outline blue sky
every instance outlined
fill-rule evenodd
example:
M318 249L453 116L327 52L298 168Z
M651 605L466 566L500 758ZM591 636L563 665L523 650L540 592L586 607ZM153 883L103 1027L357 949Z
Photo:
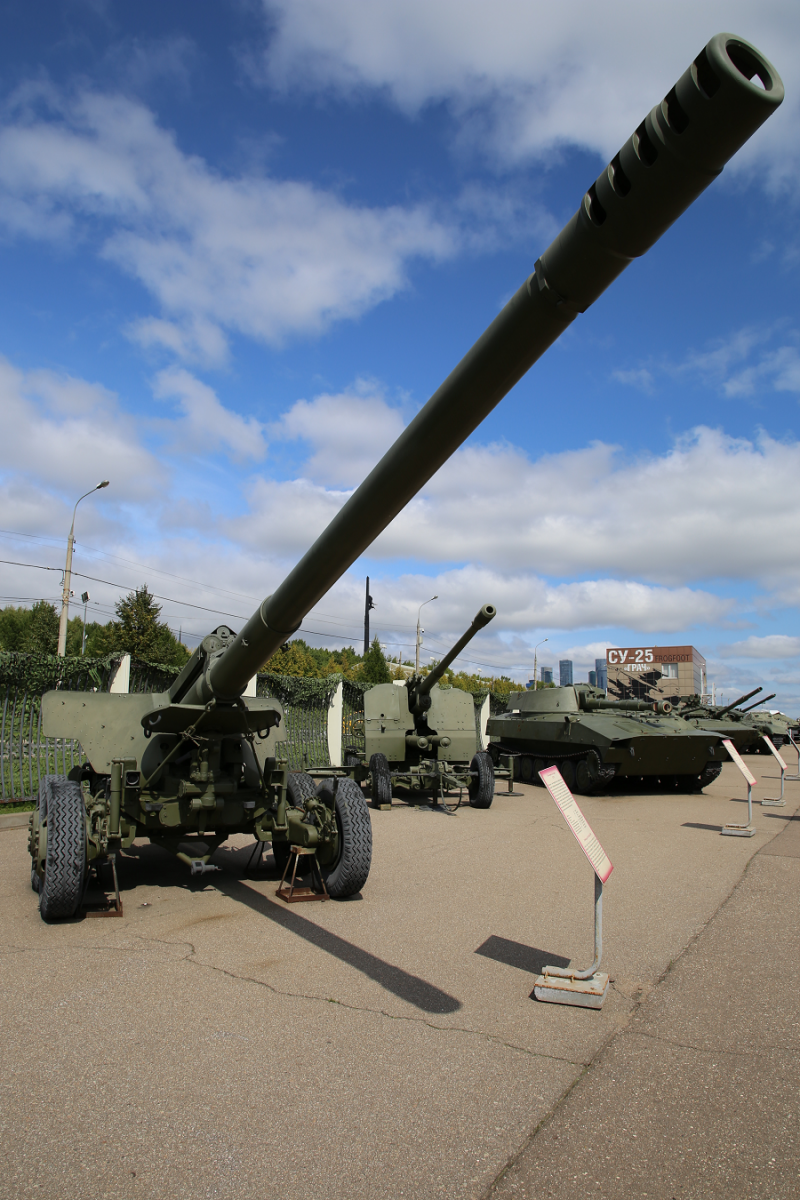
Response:
M80 505L75 568L90 577L91 613L105 620L120 592L146 581L189 644L226 616L234 629L276 585L523 280L599 171L715 32L725 28L756 43L786 83L786 102L682 219L563 336L306 620L311 641L359 644L365 575L372 577L373 625L391 653L411 654L417 607L426 598L426 653L439 653L486 601L499 615L462 660L527 679L538 641L542 666L571 656L581 677L607 646L694 642L709 660L709 676L727 696L762 683L786 709L800 710L800 566L795 548L800 497L798 268L800 10L794 0L673 2L667 19L658 5L456 0L254 0L126 5L114 0L8 1L0 19L0 474L2 558L58 568L75 499L104 476L112 486ZM59 572L3 564L0 603L59 595Z

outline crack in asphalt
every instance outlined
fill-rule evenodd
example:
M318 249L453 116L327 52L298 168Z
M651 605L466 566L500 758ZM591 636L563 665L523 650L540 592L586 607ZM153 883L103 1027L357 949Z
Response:
M698 1044L686 1043L664 1036L628 1027L628 1033L633 1037L638 1037L670 1046L713 1056L736 1058L757 1058L763 1053L775 1052L793 1055L800 1055L800 1047L795 1047L784 1045L756 1044L752 1050L728 1050L720 1048L709 1048Z
M473 1036L524 1054L532 1058L550 1060L585 1069L588 1064L581 1060L573 1060L564 1056L539 1052L506 1040L485 1031L459 1026L441 1026L425 1018L393 1013L366 1005L357 1005L327 996L289 991L282 989L271 983L202 961L195 957L197 952L193 943L181 940L177 942L154 938L146 938L138 935L143 942L150 941L169 946L186 946L188 950L181 960L194 966L217 973L237 981L251 984L269 991L275 995L290 999L301 999L322 1004L334 1005L350 1011L370 1014L390 1020L423 1025L430 1029L447 1034L458 1033Z

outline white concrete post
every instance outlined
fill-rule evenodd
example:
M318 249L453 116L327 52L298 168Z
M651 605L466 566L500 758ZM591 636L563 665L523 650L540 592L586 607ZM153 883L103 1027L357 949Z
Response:
M246 697L257 697L257 675L254 675L249 682L243 694Z
M487 726L491 710L491 695L487 694L482 703L480 711L480 741L482 750L486 748L486 744Z
M126 653L122 655L118 663L112 668L109 685L109 692L126 694L129 692L130 680L130 669L131 655Z
M331 766L339 766L343 765L342 742L343 708L343 682L340 680L330 702L327 718L327 730L328 746Z

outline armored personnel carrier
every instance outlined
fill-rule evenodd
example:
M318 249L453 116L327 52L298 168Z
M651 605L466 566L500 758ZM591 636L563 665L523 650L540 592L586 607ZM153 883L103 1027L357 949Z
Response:
M668 701L608 700L602 690L583 685L510 694L507 711L493 717L488 721L489 753L494 761L509 753L516 757L515 776L526 782L538 782L538 771L556 764L569 787L584 795L609 786L613 780L627 777L650 781L660 780L666 789L677 787L688 792L699 791L717 777L726 758L721 735L688 728L671 717L672 707Z
M399 785L405 794L426 794L434 802L451 789L466 789L472 807L490 808L494 794L494 768L491 758L479 745L473 698L470 693L454 688L442 688L439 682L452 662L476 633L494 618L497 610L488 604L481 608L467 631L427 676L414 675L403 684L393 683L376 685L364 694L365 752L363 756L351 755L350 765L354 779L369 777L372 799L377 808L391 803L393 785Z
M721 172L725 164L783 101L783 86L774 68L753 46L731 34L717 34L658 105L654 107L585 194L576 213L535 264L531 274L273 594L267 597L237 634L222 624L205 638L168 692L149 695L110 695L49 692L41 701L44 736L80 741L86 761L71 777L45 777L30 825L31 878L44 920L71 917L78 909L89 872L142 836L173 852L197 873L209 869L212 851L233 833L244 833L271 845L279 863L296 848L314 850L332 896L350 896L365 886L371 863L371 818L360 788L352 779L312 781L308 775L289 773L282 750L283 712L275 700L244 697L250 679L300 626L307 614L579 314L584 312L634 259L644 253ZM590 716L574 695L573 708L560 715L578 725ZM699 748L695 760L674 769L704 777ZM594 748L587 744L581 778L591 778ZM615 758L596 753L601 768L617 767Z

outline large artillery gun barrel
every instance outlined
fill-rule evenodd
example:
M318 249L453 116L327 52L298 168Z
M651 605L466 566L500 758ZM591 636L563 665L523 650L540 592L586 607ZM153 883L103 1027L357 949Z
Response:
M240 697L253 673L300 627L303 618L449 458L580 312L584 313L634 258L643 255L719 174L726 163L782 102L784 89L777 72L756 48L734 35L723 33L715 35L660 103L653 108L586 193L577 212L534 265L534 271L439 388L274 593L267 598L225 650L214 650L199 667L183 674L171 691L172 698L192 704Z
M442 677L452 662L478 632L494 619L497 610L492 604L485 604L476 615L468 629L445 656L427 676L415 685L416 696L421 697L429 694L432 688Z
M579 704L582 710L591 712L596 711L619 711L646 712L668 715L672 710L672 704L668 701L647 701L634 699L626 700L619 700L597 699L590 696L584 691L578 690Z

